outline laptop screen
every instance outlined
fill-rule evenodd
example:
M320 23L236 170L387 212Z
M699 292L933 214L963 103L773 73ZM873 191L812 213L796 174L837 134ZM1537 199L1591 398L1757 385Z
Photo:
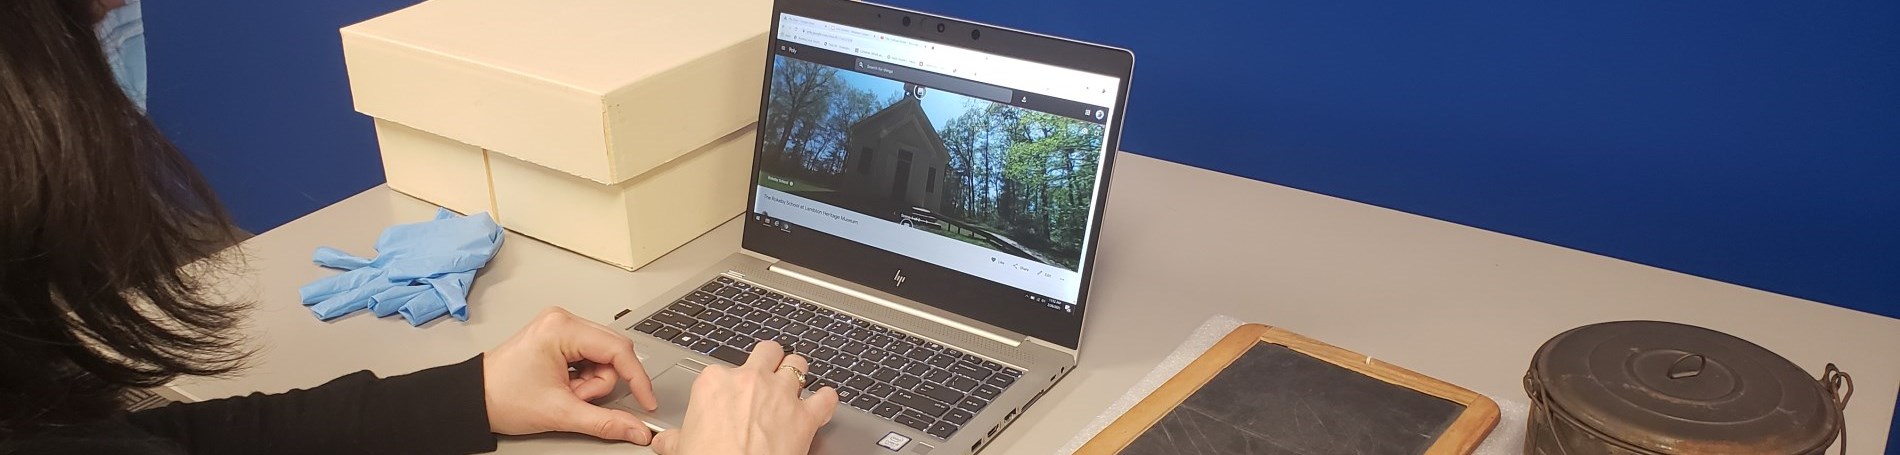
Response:
M1102 161L1121 79L782 13L772 49L760 134L759 166L752 218L779 230L812 230L1018 289L1028 301L1056 311L1073 312L1082 288Z

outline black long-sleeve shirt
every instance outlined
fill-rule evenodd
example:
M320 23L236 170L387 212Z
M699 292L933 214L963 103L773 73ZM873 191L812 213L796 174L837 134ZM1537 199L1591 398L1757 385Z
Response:
M124 415L93 424L67 427L6 444L18 450L17 454L108 454L115 453L208 455L223 454L337 454L341 453L460 454L494 451L497 440L489 431L483 385L482 359L480 355L463 362L382 379L365 370L346 375L317 387L278 394L258 394L170 406Z

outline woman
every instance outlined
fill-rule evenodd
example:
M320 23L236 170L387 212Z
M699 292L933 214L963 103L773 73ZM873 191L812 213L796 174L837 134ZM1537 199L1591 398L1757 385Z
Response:
M93 31L94 4L85 0L8 0L0 3L0 453L466 453L493 450L496 435L564 431L651 445L662 454L786 454L807 452L813 435L835 411L836 395L829 388L801 401L797 376L807 365L802 356L782 354L777 344L763 341L743 368L709 368L696 382L683 428L653 436L634 415L587 404L625 380L637 401L650 409L658 406L629 340L611 329L551 308L506 343L459 363L386 379L360 371L310 389L184 404L135 413L120 411L116 398L127 389L159 386L181 375L221 375L241 371L245 348L233 329L244 320L246 304L214 300L196 279L212 265L186 265L214 248L232 243L229 219L200 176L116 84Z

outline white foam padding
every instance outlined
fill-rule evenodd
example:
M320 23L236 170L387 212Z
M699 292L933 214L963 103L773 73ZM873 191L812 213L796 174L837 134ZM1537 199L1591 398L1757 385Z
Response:
M1073 453L1097 434L1237 328L1245 322L1225 315L1215 315L1205 322L1143 378L1138 381L1122 396L1116 400L1060 449L1057 453ZM1490 397L1500 406L1501 416L1499 424L1474 453L1481 455L1522 454L1527 407L1523 402Z

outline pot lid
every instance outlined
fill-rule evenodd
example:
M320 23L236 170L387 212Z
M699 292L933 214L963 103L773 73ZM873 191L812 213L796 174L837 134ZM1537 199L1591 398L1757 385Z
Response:
M1662 453L1806 453L1830 443L1840 425L1832 399L1818 381L1789 361L1755 344L1715 331L1683 324L1649 321L1629 321L1596 324L1574 329L1554 337L1539 349L1530 372L1560 411L1611 437Z

